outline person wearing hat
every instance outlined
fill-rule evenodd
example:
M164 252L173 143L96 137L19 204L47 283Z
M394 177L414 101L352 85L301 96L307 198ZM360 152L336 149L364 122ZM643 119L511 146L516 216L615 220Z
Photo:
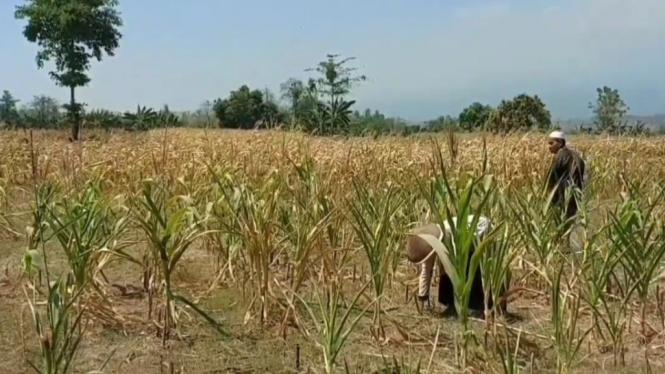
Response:
M548 140L549 150L554 156L552 163L549 170L547 182L548 193L554 192L552 200L552 204L565 211L565 216L568 221L567 228L572 223L570 219L576 215L578 211L578 205L575 196L571 196L566 207L566 201L565 193L568 186L573 186L581 191L584 187L585 163L578 153L568 147L564 133L560 131L554 131L549 134Z
M454 291L452 283L435 251L424 239L420 238L417 234L427 234L438 238L442 242L445 235L452 235L449 223L445 220L443 231L438 224L431 223L415 228L408 237L407 246L407 258L409 262L421 265L421 270L419 279L418 298L420 302L429 304L430 298L430 287L435 264L439 271L439 277L438 302L447 307L446 314L451 315L457 315L454 300ZM484 311L484 295L481 270L479 267L473 277L470 299L468 306L471 311L478 313ZM487 217L479 216L475 232L475 240L468 256L473 254L477 242L482 240L490 229L490 221ZM491 309L493 302L491 294L487 306ZM473 214L467 217L470 224L473 220ZM453 223L457 225L457 217L452 217ZM500 305L505 311L505 302Z

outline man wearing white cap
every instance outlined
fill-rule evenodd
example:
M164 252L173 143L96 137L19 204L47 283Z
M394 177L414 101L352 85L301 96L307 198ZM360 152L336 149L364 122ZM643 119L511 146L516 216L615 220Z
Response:
M567 205L564 209L566 188L571 185L582 191L584 184L585 164L577 152L572 150L567 147L564 133L560 131L553 131L549 136L548 142L550 152L555 155L549 171L548 180L548 193L556 190L552 199L552 203L565 211L567 220L573 217L577 214L578 207L576 199L572 195Z

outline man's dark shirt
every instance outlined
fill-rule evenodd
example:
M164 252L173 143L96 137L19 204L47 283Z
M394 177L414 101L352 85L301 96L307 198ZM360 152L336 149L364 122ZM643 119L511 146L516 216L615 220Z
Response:
M553 196L553 203L563 203L566 188L570 183L574 183L577 188L582 189L584 183L583 179L585 171L585 163L576 152L566 147L562 147L554 157L550 170L548 180L548 191L551 192L553 188L557 188L557 192Z

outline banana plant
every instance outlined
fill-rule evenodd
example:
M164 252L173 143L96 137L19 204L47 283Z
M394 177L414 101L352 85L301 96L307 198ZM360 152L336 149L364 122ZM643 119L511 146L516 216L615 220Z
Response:
M126 129L134 131L146 131L156 127L159 118L157 113L154 109L138 105L135 113L129 112L125 112L123 115L123 121L125 124Z
M340 97L337 97L329 102L317 102L315 106L311 109L311 114L307 117L310 122L308 127L315 133L319 135L324 135L336 133L348 129L351 122L352 111L350 108L355 104L355 100L347 101Z
M91 111L84 116L85 126L95 128L103 128L107 131L114 127L120 126L122 122L122 118L114 113L108 110L102 109L97 109Z
M182 126L182 122L180 118L175 114L170 112L166 112L162 111L158 115L156 122L158 124L162 127L178 127Z

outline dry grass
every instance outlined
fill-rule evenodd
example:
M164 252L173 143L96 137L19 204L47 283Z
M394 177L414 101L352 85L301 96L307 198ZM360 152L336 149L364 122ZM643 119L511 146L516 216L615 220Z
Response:
M521 289L508 304L513 316L507 329L473 319L471 326L477 340L465 355L466 367L460 367L460 329L456 320L442 318L437 311L420 312L413 300L418 271L401 256L390 257L392 247L401 248L408 226L426 218L428 207L417 182L426 183L437 175L433 142L426 137L365 139L315 138L278 132L172 130L137 134L101 134L81 144L70 144L63 133L0 133L0 229L3 233L0 260L0 373L31 373L27 360L41 363L40 339L36 334L28 302L39 303L46 299L28 290L33 281L38 286L39 276L27 276L21 262L26 252L25 227L33 224L34 183L58 182L55 198L73 199L72 193L83 191L90 180L99 180L105 203L115 213L107 218L113 224L121 215L132 222L116 236L130 260L117 257L120 247L109 249L110 257L96 246L89 275L91 282L76 307L86 306L84 323L88 326L72 368L77 374L97 369L115 348L106 373L287 373L324 371L325 363L335 361L339 372L372 373L383 370L396 359L398 368L380 373L407 373L421 359L421 372L516 372L503 368L500 351L514 357L521 372L627 372L659 371L665 368L659 258L655 260L646 304L635 295L626 304L627 321L623 335L623 361L614 366L611 345L593 330L579 342L579 354L568 354L575 342L565 343L566 337L580 337L601 316L582 300L592 271L562 255L551 254L552 263L543 264L516 225L508 249L519 256L513 264L513 288ZM483 141L488 155L486 171L494 175L497 197L483 213L509 226L517 218L507 205L541 186L549 160L544 140L538 135L495 137L445 135L437 138L448 175L455 181L466 172L478 175L483 170ZM578 136L570 141L590 162L592 182L587 190L589 225L581 230L588 235L599 232L628 190L625 180L638 185L631 201L644 203L657 197L655 187L665 179L665 139L614 139ZM219 322L226 334L220 334L198 312L174 298L176 321L170 321L174 332L165 337L163 303L169 293L160 285L166 273L160 263L159 251L134 220L147 177L155 179L169 197L186 196L185 201L168 201L165 216L176 216L179 208L192 210L177 231L184 236L213 230L191 245L168 273L175 294L199 306L202 313ZM357 223L363 211L354 219L348 202L361 199L352 182L367 188L366 200L377 207L376 215L365 209L368 222L379 224L382 208L401 202L389 221L391 230L366 253L362 248ZM62 252L67 245L52 240L44 244L51 278L70 270L71 263ZM568 302L559 309L563 322L557 325L551 306L555 264L567 263L559 285ZM383 270L386 282L382 290L369 285L371 261ZM342 317L355 296L360 294L346 324L325 327L326 317ZM332 353L347 329L349 334L336 360L324 357L318 341ZM614 286L631 283L624 262L618 261ZM610 234L588 249L602 253L613 245ZM659 204L653 219L655 233L665 236ZM534 211L522 211L521 220L536 220L539 200L530 200ZM576 326L567 328L573 309L580 311ZM338 311L326 301L336 296L340 298ZM379 291L383 292L378 309L372 304ZM653 249L652 238L646 238L643 247ZM560 363L566 357L578 364L567 366ZM391 187L398 192L386 201Z

